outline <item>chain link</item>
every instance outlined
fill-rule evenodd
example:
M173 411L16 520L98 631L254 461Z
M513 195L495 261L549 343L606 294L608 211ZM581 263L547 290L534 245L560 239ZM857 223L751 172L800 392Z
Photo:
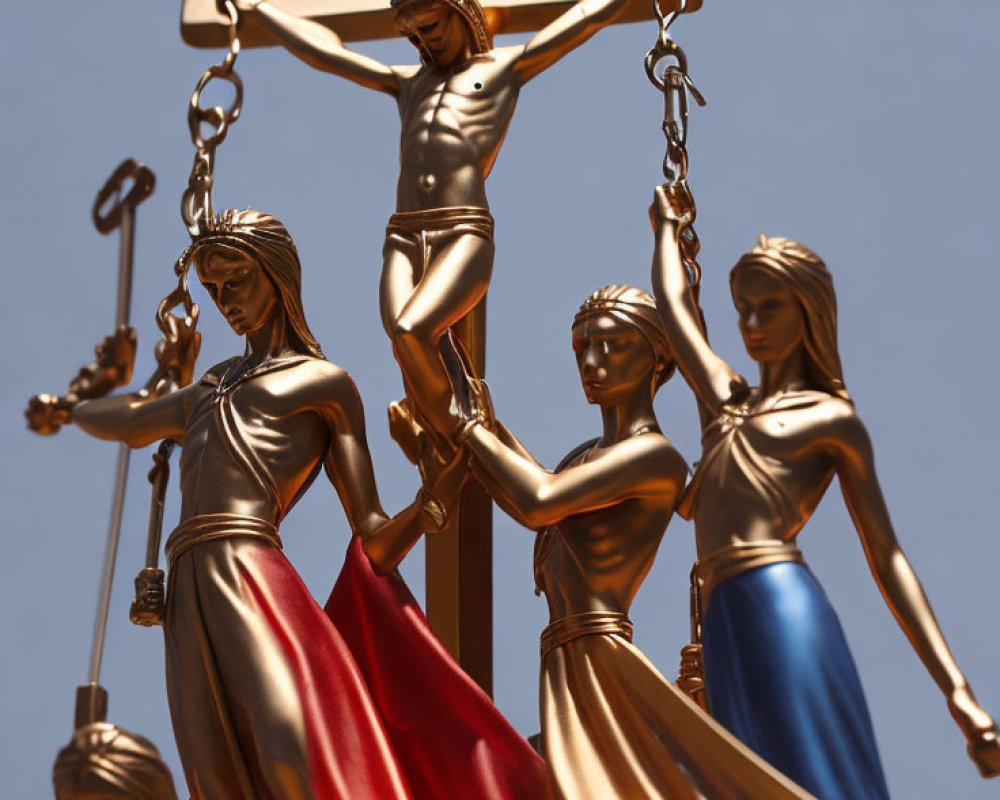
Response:
M686 54L670 35L669 30L673 23L687 8L687 0L680 0L676 9L664 14L657 0L651 0L654 13L660 26L656 43L646 54L644 64L647 77L653 85L664 97L664 114L662 129L667 142L666 153L663 162L663 174L668 184L682 184L679 188L690 201L690 219L679 232L680 249L690 285L696 287L700 281L701 271L697 261L700 244L693 226L697 208L687 186L689 161L687 149L689 104L689 93L700 107L707 103L689 76Z
M219 4L228 17L229 48L221 63L209 67L198 80L188 106L187 119L190 137L195 153L188 183L181 200L181 216L192 239L213 231L215 223L212 195L216 149L225 139L231 125L239 119L243 102L243 82L234 67L241 48L238 34L239 14L233 0L220 0ZM198 336L196 332L199 310L188 289L188 275L193 248L188 248L175 263L174 270L178 285L159 304L155 318L163 337L156 346L158 368L146 386L145 391L156 393L189 380L190 376L178 374L179 364L186 359L185 349L197 351ZM218 105L205 107L201 106L202 93L213 79L229 83L235 91L235 97L228 109ZM211 126L211 133L206 135L202 132L205 125Z
M200 78L190 100L187 117L190 137L196 151L188 185L181 200L181 216L192 237L209 230L213 224L212 189L216 149L225 139L231 125L238 120L242 110L243 98L243 82L234 67L241 48L238 32L239 15L233 0L224 0L224 6L228 19L229 50L221 63L210 67ZM235 97L228 109L218 105L201 107L201 94L212 80L221 80L229 83L235 91ZM212 130L211 135L203 136L203 127L206 123Z
M667 151L663 166L664 176L668 181L685 180L687 176L688 164L687 150L689 93L701 107L707 103L689 76L687 59L683 50L670 36L669 29L678 16L685 10L687 0L680 0L681 4L676 10L664 15L657 0L652 0L653 9L659 23L659 31L656 43L646 54L644 65L648 79L664 96L665 109L662 129L667 141Z

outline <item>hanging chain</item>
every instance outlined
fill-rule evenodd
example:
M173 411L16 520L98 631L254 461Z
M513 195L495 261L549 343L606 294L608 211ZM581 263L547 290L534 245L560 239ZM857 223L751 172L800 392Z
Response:
M196 151L188 183L181 200L181 215L192 240L209 233L215 228L212 194L216 150L225 139L231 125L239 119L243 102L243 82L234 67L241 48L238 33L239 14L233 0L220 0L219 5L228 16L229 49L221 63L212 66L200 77L189 102L187 119L190 137ZM201 336L195 331L200 310L188 290L188 275L192 249L188 248L174 264L177 286L161 302L154 317L163 337L156 346L157 369L144 390L158 394L170 386L181 387L191 382L194 362ZM228 109L218 106L202 107L201 94L213 79L229 82L235 91L235 98ZM202 130L206 124L212 128L206 136ZM176 307L181 307L181 316L172 312Z
M234 68L240 49L238 34L238 12L233 0L220 0L219 5L229 17L229 50L221 63L210 67L200 78L190 99L187 116L190 137L196 151L188 183L181 200L181 216L193 241L214 231L216 223L212 202L212 193L216 150L240 115L243 101L243 82ZM177 285L160 303L154 319L163 336L155 348L157 368L142 392L156 395L184 387L192 382L201 336L196 330L200 309L193 300L188 287L188 275L194 249L193 243L176 261L174 267ZM149 477L153 490L145 567L135 579L136 594L130 609L130 618L134 623L146 626L163 624L165 613L164 572L158 566L164 500L169 472L169 459L176 442L168 438L162 442L154 460L156 464ZM201 94L213 79L229 82L235 90L235 98L228 110L220 106L201 107ZM203 136L203 127L211 126L211 133Z
M221 63L210 67L200 78L190 100L187 117L190 136L196 152L187 188L181 200L181 216L192 238L210 230L213 224L212 189L216 149L225 139L230 126L237 121L242 110L243 96L242 80L234 68L240 49L238 30L239 15L233 0L224 0L223 6L228 16L229 51ZM235 98L228 110L220 106L201 107L201 93L214 78L231 83L235 91ZM203 127L207 123L213 130L207 137L203 135Z
M648 80L664 95L664 114L662 129L668 143L663 163L663 173L671 192L684 194L690 210L689 217L679 232L681 253L691 286L696 286L700 280L700 267L696 261L700 245L693 227L696 214L696 207L687 184L689 162L687 150L689 103L688 94L702 107L707 103L688 74L688 63L684 51L670 36L669 30L673 23L687 8L688 0L679 0L678 8L664 15L657 0L651 0L654 13L660 26L657 41L645 56L644 65Z

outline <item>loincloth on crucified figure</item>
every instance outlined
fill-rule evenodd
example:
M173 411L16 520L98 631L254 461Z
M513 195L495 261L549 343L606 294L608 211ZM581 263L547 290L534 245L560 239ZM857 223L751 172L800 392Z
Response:
M432 435L436 446L450 450L449 440L454 421L455 388L467 385L466 379L477 379L473 364L457 336L450 330L485 297L492 271L494 222L488 208L460 206L393 213L387 225L381 293L383 321L403 376L407 399L389 406L390 431L411 461L418 462L422 436Z

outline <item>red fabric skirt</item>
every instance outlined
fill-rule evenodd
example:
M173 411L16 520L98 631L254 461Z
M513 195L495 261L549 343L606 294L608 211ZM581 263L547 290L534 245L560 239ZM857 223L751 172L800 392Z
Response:
M545 763L503 717L480 687L462 670L432 632L418 604L397 572L381 577L374 572L358 537L353 537L345 562L325 609L353 655L380 716L400 768L414 798L418 800L535 800L550 797Z
M278 547L240 536L202 543L180 556L173 564L165 625L165 645L168 694L178 747L192 800L421 800L410 788L353 654Z

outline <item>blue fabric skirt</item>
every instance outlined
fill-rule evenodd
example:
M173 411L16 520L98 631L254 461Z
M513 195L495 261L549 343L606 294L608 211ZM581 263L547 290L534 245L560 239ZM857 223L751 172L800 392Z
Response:
M756 568L721 583L711 594L702 625L707 693L711 715L752 749L821 800L888 800L888 792L862 687L838 619L823 590L807 567L797 563L782 563Z

